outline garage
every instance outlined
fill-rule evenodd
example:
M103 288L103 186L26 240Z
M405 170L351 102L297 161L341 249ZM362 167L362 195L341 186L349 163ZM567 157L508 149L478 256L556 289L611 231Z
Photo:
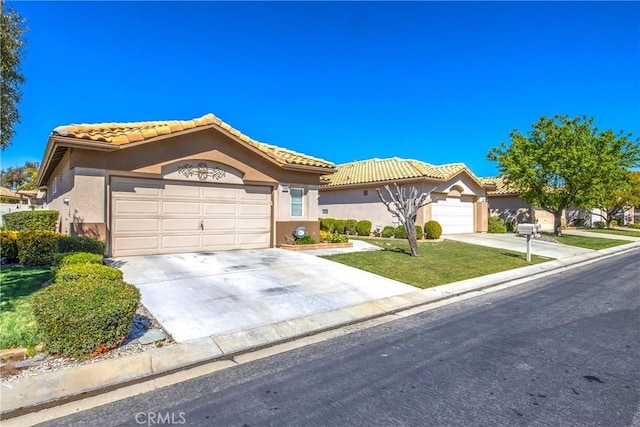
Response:
M111 177L112 245L113 256L213 251L220 250L266 248L271 246L271 235L272 187L264 186L230 185L195 182L184 182L118 177Z
M432 213L432 219L440 223L444 234L449 234L474 233L474 205L472 201L468 201L458 197L448 197L444 199L434 200L431 205Z

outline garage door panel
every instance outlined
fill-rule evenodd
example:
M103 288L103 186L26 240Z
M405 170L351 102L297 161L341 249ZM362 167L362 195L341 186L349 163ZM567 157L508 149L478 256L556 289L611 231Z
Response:
M270 247L271 238L271 187L244 187L221 184L168 182L133 178L114 178L112 180L112 198L113 256L120 256L144 254L189 252Z
M114 221L114 233L149 232L160 232L160 223L158 219L154 218L119 218Z
M440 223L443 230L443 234L449 234L474 233L474 214L473 203L469 201L464 201L457 198L446 198L448 199L435 201L432 205L432 218Z
M165 235L161 237L162 248L170 250L173 249L185 249L189 250L194 247L200 247L200 234L187 235L182 234L178 235Z
M201 212L201 202L188 202L168 201L164 201L162 205L163 207L163 213L170 215L174 214L181 215L199 215Z
M159 201L143 200L130 200L126 199L124 200L117 200L115 203L115 211L116 215L126 214L141 215L148 215L152 214L156 215L160 213L160 205Z
M222 203L215 203L205 202L203 210L204 215L209 216L235 216L237 212L238 205L229 203L228 202Z

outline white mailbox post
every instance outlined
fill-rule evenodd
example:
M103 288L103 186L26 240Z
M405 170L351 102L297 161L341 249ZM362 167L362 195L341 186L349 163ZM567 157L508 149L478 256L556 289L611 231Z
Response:
M521 234L526 235L527 239L527 246L526 261L529 262L531 261L531 240L532 236L539 234L540 230L540 225L538 224L523 223L518 225L518 232Z

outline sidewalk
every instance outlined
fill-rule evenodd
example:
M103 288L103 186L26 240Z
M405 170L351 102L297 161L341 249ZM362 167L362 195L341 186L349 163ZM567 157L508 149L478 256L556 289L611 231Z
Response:
M593 232L575 229L566 229L568 230L563 230L563 234L590 237L602 238L619 240L632 241L632 242L636 241L640 241L640 237L627 236ZM640 233L637 234L640 236Z
M18 379L2 384L1 403L2 419L11 418L66 402L77 400L154 378L158 378L183 370L221 360L229 361L243 354L266 347L368 320L379 318L471 292L478 291L515 281L523 282L562 269L571 268L640 247L640 241L598 251L593 251L557 260L439 286L331 311L272 324L264 327L208 337L132 355L59 371Z

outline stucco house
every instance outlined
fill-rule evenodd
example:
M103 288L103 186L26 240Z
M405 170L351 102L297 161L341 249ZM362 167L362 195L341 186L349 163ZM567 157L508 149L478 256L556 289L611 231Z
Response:
M334 165L328 161L256 141L211 114L191 120L70 125L57 127L50 135L38 175L38 186L45 190L48 207L61 212L59 228L62 233L89 236L106 242L108 256L120 256L272 247L286 242L295 226L305 226L311 235L318 234L318 189L321 176L334 171Z
M324 177L320 189L319 205L321 217L372 221L374 227L397 226L398 222L379 199L376 189L380 188L384 192L383 187L388 184L393 188L393 183L403 186L415 186L420 192L429 194L429 203L418 211L417 226L433 219L440 223L444 234L487 232L488 206L486 200L486 191L495 187L490 183L483 183L462 163L458 163L435 166L421 161L394 157L385 159L371 159L338 165L335 173Z

